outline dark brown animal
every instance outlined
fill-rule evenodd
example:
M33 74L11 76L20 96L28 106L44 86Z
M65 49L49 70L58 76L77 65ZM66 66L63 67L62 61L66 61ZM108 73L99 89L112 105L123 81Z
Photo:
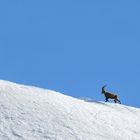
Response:
M103 93L105 97L105 101L108 102L109 97L110 99L114 99L115 104L116 103L119 102L121 105L121 103L116 94L111 93L106 91L105 90L106 85L102 87L102 95Z

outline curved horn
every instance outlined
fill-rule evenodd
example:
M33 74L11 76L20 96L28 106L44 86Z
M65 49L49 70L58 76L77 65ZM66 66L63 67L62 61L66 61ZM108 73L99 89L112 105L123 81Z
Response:
M106 85L105 85L101 88L103 89L108 86Z
M102 88L102 93L106 92L105 91L105 89L104 88L108 86L106 85L105 84Z

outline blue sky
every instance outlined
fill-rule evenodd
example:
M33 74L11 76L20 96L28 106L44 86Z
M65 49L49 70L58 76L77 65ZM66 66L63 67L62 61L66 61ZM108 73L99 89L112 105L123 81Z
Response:
M107 84L108 86L108 90L118 93L123 104L140 107L140 94L139 90L140 84L140 23L140 1L120 0L114 1L110 0L104 1L106 0L72 0L68 1L64 0L53 0L49 1L45 0L5 0L0 2L0 79L31 85L32 85L55 90L74 97L88 97L97 100L104 100L104 98L101 94L101 89L102 85Z

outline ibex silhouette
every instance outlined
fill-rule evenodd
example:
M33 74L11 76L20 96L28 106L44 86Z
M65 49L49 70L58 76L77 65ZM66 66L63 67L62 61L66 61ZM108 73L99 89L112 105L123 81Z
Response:
M121 105L121 103L116 94L105 91L105 89L106 85L105 84L102 88L102 95L103 93L105 97L105 101L108 102L109 97L110 99L114 99L115 104L116 103L119 102Z

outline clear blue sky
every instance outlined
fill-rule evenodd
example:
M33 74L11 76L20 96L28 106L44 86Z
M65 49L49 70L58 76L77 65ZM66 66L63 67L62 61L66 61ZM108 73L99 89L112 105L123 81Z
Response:
M58 91L75 97L88 97L97 100L105 100L101 92L101 85L108 84L108 90L118 93L123 104L140 107L140 26L140 1L133 0L119 0L115 1L109 0L41 0L1 0L0 3L0 79L21 83L29 85L33 85Z

